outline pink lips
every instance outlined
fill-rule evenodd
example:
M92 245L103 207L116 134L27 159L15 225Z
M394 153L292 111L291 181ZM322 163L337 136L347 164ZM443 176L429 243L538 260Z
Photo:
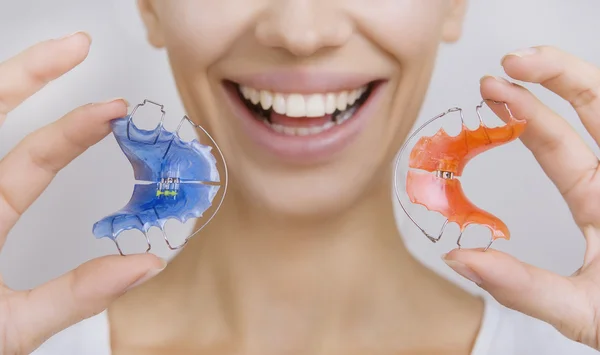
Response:
M381 82L374 87L367 101L363 103L350 119L323 132L317 134L304 136L292 136L278 133L255 118L239 97L237 89L234 85L224 85L226 92L234 113L240 120L241 126L250 139L263 149L274 156L292 163L314 164L329 160L342 151L355 140L365 127L375 108L385 83ZM358 88L374 81L380 81L382 78L354 75L299 73L283 72L231 78L231 81L247 86L276 92L308 94L313 93L339 92L345 90Z

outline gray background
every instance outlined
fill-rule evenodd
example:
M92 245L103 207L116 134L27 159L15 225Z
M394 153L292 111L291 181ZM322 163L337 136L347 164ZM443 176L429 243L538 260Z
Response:
M3 0L0 15L0 60L4 60L37 41L84 29L93 35L93 46L88 59L78 68L51 84L12 113L0 133L0 154L4 155L27 134L61 116L76 106L101 99L122 96L135 104L147 97L165 104L169 117L180 118L183 113L164 53L148 46L133 0L92 1L70 0ZM132 186L131 169L111 136L92 148L60 173L44 194L25 214L11 233L0 258L0 268L8 285L20 289L34 286L66 271L91 258L116 251L110 241L96 241L91 234L91 226L98 219L123 205L129 198ZM452 106L474 107L480 101L478 80L484 74L503 75L500 60L505 53L526 46L544 44L556 45L600 66L600 45L598 41L600 4L595 0L566 1L562 0L480 0L471 2L466 21L464 38L458 44L442 47L432 85L420 117L420 122ZM512 231L513 239L509 242L500 241L495 246L525 261L567 275L579 267L583 256L584 242L563 201L530 154L519 141L486 153L485 158L476 158L469 166L463 179L467 195L479 206L501 217ZM398 212L400 225L409 247L423 262L471 290L475 289L455 275L441 262L440 255L454 246L456 229L452 229L441 244L432 245ZM592 144L572 109L558 97L537 87L531 88L539 97L568 120ZM165 250L159 248L159 253L165 255Z

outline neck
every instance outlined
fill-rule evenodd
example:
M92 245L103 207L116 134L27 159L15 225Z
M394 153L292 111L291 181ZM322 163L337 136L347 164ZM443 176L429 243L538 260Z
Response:
M338 345L326 344L327 334L339 339L360 335L365 343L375 342L382 332L406 332L407 320L423 317L423 311L435 312L446 303L438 299L442 289L452 288L416 261L405 248L398 231L391 196L391 186L385 182L373 188L352 210L323 222L295 224L239 208L233 193L210 224L188 244L159 277L171 303L186 310L177 312L189 318L185 324L193 323L193 330L211 339L223 336L241 339L250 347L258 349L275 346L297 350L306 346L333 347ZM431 329L424 325L422 340L414 337L410 341L425 341ZM419 328L418 322L409 323L413 329ZM374 339L366 339L363 334L370 334ZM397 341L406 341L402 336L396 336Z

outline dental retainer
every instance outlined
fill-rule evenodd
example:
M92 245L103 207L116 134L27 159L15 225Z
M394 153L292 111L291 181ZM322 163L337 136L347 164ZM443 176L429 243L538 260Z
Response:
M491 239L483 251L487 251L496 239L510 239L509 229L499 218L475 206L465 195L459 178L468 162L476 156L486 151L517 139L525 131L526 121L514 117L507 103L484 99L475 109L480 123L476 129L470 130L465 124L462 108L457 107L451 108L427 121L410 135L402 147L397 157L394 172L394 188L396 196L403 210L408 217L433 244L440 240L448 223L454 222L459 226L460 232L457 242L458 248L461 249L461 239L464 231L471 223L487 227L491 232ZM462 126L460 133L452 137L442 128L432 136L422 136L416 143L410 153L405 190L411 202L425 207L430 211L440 212L446 219L439 233L433 236L419 225L407 210L402 201L398 185L398 168L410 142L426 127L433 122L451 113L459 112ZM500 127L489 127L484 124L480 111L484 104L489 102L503 105L509 116L505 125Z
M124 255L117 239L120 234L127 230L136 229L144 234L147 244L146 253L152 248L147 232L153 227L159 228L169 249L176 250L186 245L190 238L201 231L215 216L222 204L226 193L228 182L227 166L223 154L213 138L203 127L195 124L185 115L174 132L169 132L163 127L165 114L164 105L145 99L141 104L136 105L130 114L125 117L116 119L111 122L113 135L132 166L135 178L139 183L135 184L130 201L121 209L95 223L93 227L93 233L96 238L109 238L114 242L120 254ZM200 218L212 206L217 193L222 186L223 190L221 197L212 213L201 226L185 238L184 242L175 246L170 242L165 229L168 220L175 219L183 223L192 218ZM218 152L224 166L224 180L222 184L217 165L217 161L211 150L211 146L201 144L197 139L187 142L182 140L179 133L185 121L204 132ZM138 108L147 104L157 105L162 113L160 123L152 130L142 130L134 124L133 119Z

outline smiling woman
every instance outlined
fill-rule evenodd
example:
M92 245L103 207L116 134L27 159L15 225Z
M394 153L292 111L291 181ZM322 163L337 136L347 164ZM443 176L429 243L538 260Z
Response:
M500 306L494 299L477 297L429 270L409 253L398 231L391 194L393 159L413 126L425 98L440 44L456 42L461 36L467 0L355 0L351 1L261 0L137 0L150 44L167 52L175 83L189 119L208 130L225 156L229 172L229 190L217 215L166 265L152 255L110 256L90 261L73 272L25 293L0 288L0 353L48 355L93 354L394 354L593 354L599 348L596 283L598 279L597 206L595 172L598 161L567 123L521 87L490 76L481 80L482 97L507 103L516 117L527 120L528 128L522 139L564 195L589 243L584 266L571 280L524 264L498 251L455 250L443 257L448 265L514 310ZM86 105L25 139L0 162L0 241L61 168L109 132L111 122L125 115L125 101L116 99L104 104ZM555 48L539 47L510 54L502 62L511 78L541 84L573 103L592 135L599 109L595 94L600 70ZM78 33L62 39L44 42L0 65L0 109L7 113L53 78L57 78L83 61L90 47L89 36Z

